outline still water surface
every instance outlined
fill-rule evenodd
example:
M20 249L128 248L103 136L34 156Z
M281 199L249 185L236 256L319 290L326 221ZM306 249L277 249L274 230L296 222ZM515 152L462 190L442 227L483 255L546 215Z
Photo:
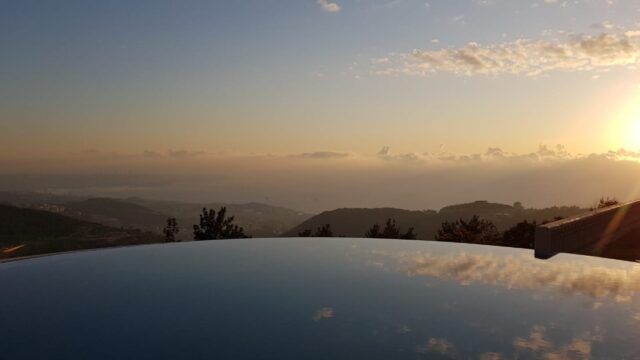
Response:
M229 359L586 359L639 359L640 351L640 264L562 254L548 260L534 260L532 251L434 242L363 239L252 239L165 244L73 253L0 264L0 359L167 359L190 358Z

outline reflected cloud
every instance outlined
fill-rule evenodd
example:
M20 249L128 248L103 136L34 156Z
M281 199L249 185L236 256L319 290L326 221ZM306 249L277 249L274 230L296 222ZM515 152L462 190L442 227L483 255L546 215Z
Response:
M418 346L417 351L419 353L436 353L441 355L452 356L455 354L455 348L451 342L446 339L442 338L430 338L425 345Z
M492 352L486 352L488 353L484 353L480 356L480 360L502 360L506 358L502 355L503 354Z
M318 321L326 319L333 318L335 315L334 311L332 307L323 307L317 311L313 317L313 320L317 322Z
M538 352L550 349L552 347L552 343L544 339L545 328L541 326L534 326L528 338L516 338L513 343L515 348L521 350L526 350L536 352Z
M377 255L389 256L396 261L396 270L405 272L410 276L429 276L456 281L461 285L486 284L514 289L528 289L553 288L570 295L584 295L595 299L608 298L617 302L630 302L640 291L640 266L634 265L624 268L609 268L586 263L569 261L557 262L540 261L524 254L508 256L503 255L459 253L448 255L435 255L428 253L412 252L410 253L382 254Z
M573 339L570 343L556 347L551 341L545 339L546 328L542 326L534 326L531 331L528 339L520 338L514 339L514 348L519 352L532 352L544 359L552 360L561 359L591 359L592 345L593 341L601 341L601 337L588 334Z

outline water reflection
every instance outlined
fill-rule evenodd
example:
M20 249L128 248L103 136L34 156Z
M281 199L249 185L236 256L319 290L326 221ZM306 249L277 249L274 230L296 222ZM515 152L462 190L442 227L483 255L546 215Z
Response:
M374 252L375 258L380 257L394 260L392 268L398 271L406 272L409 276L429 276L457 281L460 285L485 284L505 287L511 289L535 289L550 287L571 295L586 295L595 299L608 298L618 302L630 302L640 291L640 266L632 265L625 268L614 268L594 265L583 261L571 261L553 262L536 260L527 254L517 255L465 253L465 252L442 255L436 255L425 252ZM378 259L369 262L375 266L388 268L388 263Z
M557 345L547 336L547 328L543 326L537 325L532 327L530 332L527 337L516 337L513 342L513 347L512 351L498 352L486 352L479 355L479 359L484 360L531 358L552 360L561 359L588 359L592 358L592 348L594 342L602 342L602 336L589 333L574 338L568 343ZM460 358L465 358L465 351L459 352L451 340L444 338L429 338L426 344L418 346L416 351L427 358L434 354L453 359Z
M422 346L418 346L417 351L424 354L431 353L435 353L446 356L451 357L456 357L456 352L455 348L450 341L444 338L430 338L427 342L427 344Z
M249 358L361 359L561 359L638 358L640 331L640 270L638 265L574 256L559 256L549 261L536 260L530 251L422 242L343 239L254 239L250 240L145 247L74 254L0 265L0 282L8 296L0 297L0 338L8 339L2 353L7 358L99 358L146 358L206 358L235 359ZM70 344L87 344L76 351Z
M513 344L517 353L533 353L537 357L547 359L591 359L592 342L602 342L602 336L587 333L575 338L567 344L555 346L553 342L546 337L547 329L543 326L534 326L531 330L528 338L516 338Z
M317 311L313 317L314 322L315 321L319 321L325 319L333 318L335 314L333 308L329 307L323 307Z

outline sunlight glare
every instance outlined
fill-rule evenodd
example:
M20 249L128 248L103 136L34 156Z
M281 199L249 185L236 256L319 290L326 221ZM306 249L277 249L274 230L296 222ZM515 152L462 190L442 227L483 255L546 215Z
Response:
M620 110L615 115L612 120L610 139L609 143L614 149L623 148L630 151L638 151L640 148L640 92L633 95Z

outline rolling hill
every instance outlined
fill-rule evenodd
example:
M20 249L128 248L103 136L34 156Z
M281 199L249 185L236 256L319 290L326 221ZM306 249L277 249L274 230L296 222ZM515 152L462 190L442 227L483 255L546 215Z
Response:
M0 205L0 258L16 257L46 253L103 247L160 242L164 239L156 234L134 230L123 230L76 219L46 211L4 205Z
M536 221L552 220L557 217L566 217L587 211L578 207L555 207L540 209L525 209L517 204L513 206L483 201L478 201L470 203L454 205L443 208L439 211L429 210L415 211L391 208L364 209L360 208L346 208L327 211L312 217L280 235L283 236L296 236L301 232L308 229L312 231L325 224L330 224L335 236L362 237L371 226L376 223L383 225L388 218L395 219L398 225L404 230L413 227L418 239L430 240L434 238L437 231L444 221L454 221L460 219L467 219L474 215L490 220L502 231L523 220Z
M203 207L217 209L222 206L226 206L230 215L235 216L235 222L244 228L246 233L256 237L275 237L307 219L312 215L283 207L258 203L230 204L212 202L194 203L146 199L134 197L125 199L103 198L91 198L33 192L16 192L0 191L0 203L11 205L48 211L87 221L94 222L113 227L136 228L152 231L159 233L165 224L167 217L176 217L182 230L178 235L178 239L187 240L192 238L192 226L197 223Z
M203 207L211 209L218 209L222 206L226 206L228 214L234 216L237 224L243 227L246 233L254 237L275 237L308 219L312 215L287 208L258 203L235 204L215 203L205 203L199 204L136 198L128 198L124 201L144 207L163 214L167 214L177 218L178 222L183 230L179 236L191 235L192 226L197 223Z
M159 212L137 204L117 199L103 198L93 198L81 201L65 203L63 214L80 219L114 227L136 228L153 231L160 232L164 225L168 215Z

